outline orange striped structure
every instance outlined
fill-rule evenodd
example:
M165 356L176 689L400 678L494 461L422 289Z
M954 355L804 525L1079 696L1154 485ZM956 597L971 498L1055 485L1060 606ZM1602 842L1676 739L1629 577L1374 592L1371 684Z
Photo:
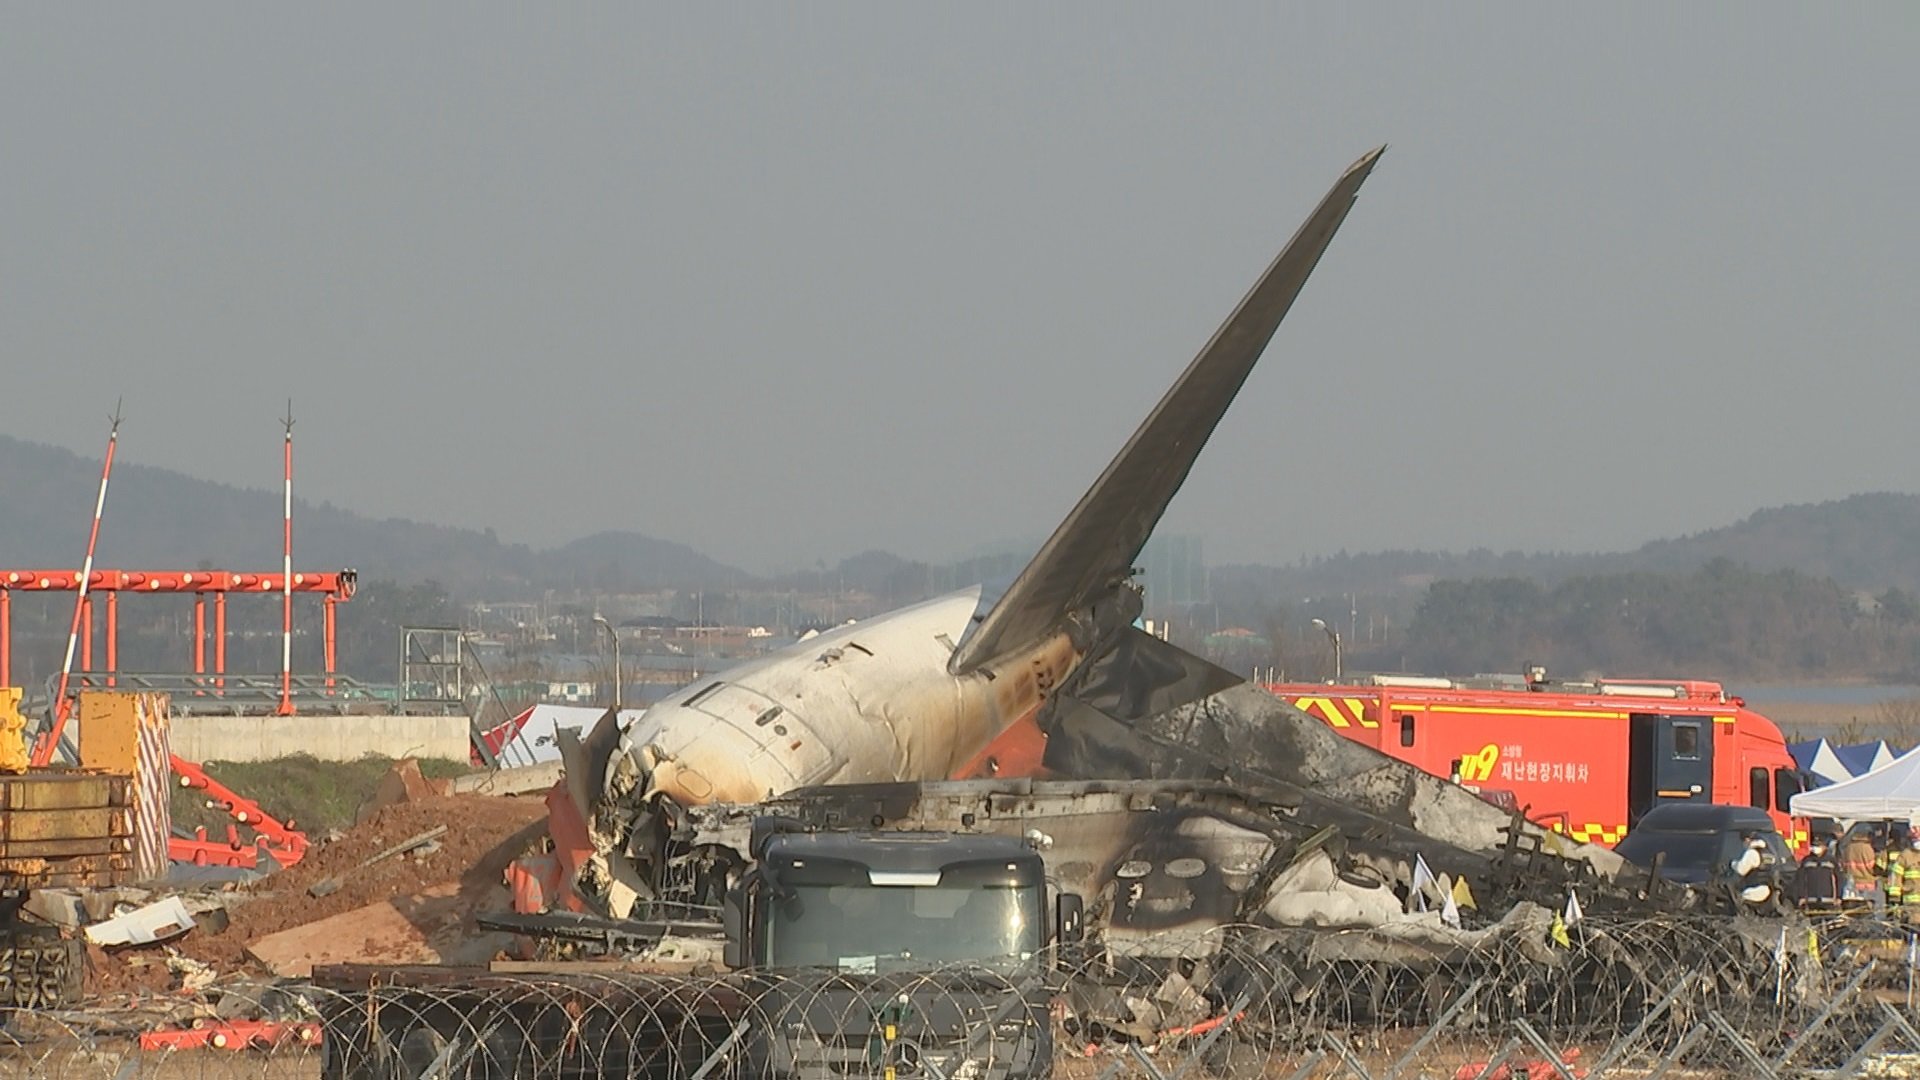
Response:
M168 842L171 835L170 799L172 774L169 751L170 703L166 694L146 692L84 691L79 695L79 754L82 767L130 777L133 812L132 870L136 881L163 878L169 869Z
M142 879L153 880L164 877L170 868L169 845L172 834L171 818L170 717L167 696L159 694L138 695L140 704L138 720L138 758L134 778L136 809L135 871Z

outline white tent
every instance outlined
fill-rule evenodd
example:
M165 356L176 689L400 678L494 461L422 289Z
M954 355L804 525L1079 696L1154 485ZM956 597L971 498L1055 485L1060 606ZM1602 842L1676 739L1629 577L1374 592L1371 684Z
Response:
M1795 795L1790 802L1792 814L1805 817L1830 817L1843 820L1901 820L1920 824L1920 747L1883 766L1849 780Z
M1872 768L1877 769L1891 763L1899 756L1885 740L1877 740L1877 749L1873 761Z

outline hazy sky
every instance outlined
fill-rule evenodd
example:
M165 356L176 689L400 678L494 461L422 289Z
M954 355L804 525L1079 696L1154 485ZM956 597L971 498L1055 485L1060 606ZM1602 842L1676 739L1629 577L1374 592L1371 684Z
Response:
M1206 534L1214 562L1397 547L1607 550L1730 522L1760 507L1920 486L1920 7L1822 5L1390 7L874 4L478 12L472 5L240 8L12 6L0 27L0 333L8 434L98 454L115 397L126 398L125 458L250 487L279 484L278 413L294 397L300 492L366 512L477 526L541 546L616 527L687 542L758 570L874 547L941 558L995 537L1044 534L1063 515L1341 170L1373 144L1392 147L1162 527Z

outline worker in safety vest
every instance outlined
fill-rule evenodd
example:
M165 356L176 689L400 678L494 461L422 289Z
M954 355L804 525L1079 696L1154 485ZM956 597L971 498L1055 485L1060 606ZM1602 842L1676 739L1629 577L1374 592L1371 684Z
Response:
M1898 852L1889 851L1888 878L1888 905L1890 912L1896 909L1909 915L1920 914L1920 832L1908 833L1906 844Z
M1841 847L1839 864L1848 885L1857 898L1874 898L1879 893L1878 855L1867 832L1858 829L1849 835Z
M1869 832L1869 837L1875 848L1875 871L1880 884L1882 906L1897 903L1891 870L1900 844L1894 837L1889 823L1881 823Z
M1873 835L1876 851L1875 869L1882 886L1883 906L1890 908L1897 907L1899 900L1899 880L1894 872L1900 843L1893 835L1890 826L1883 824Z

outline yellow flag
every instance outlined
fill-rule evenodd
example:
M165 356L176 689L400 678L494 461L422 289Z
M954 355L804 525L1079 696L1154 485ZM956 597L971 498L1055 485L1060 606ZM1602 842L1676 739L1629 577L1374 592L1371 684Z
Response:
M1571 948L1571 943L1565 923L1561 916L1556 914L1553 919L1550 934L1551 941L1562 948Z
M1452 891L1455 904L1460 908L1469 909L1478 909L1468 883L1464 877L1455 879Z

